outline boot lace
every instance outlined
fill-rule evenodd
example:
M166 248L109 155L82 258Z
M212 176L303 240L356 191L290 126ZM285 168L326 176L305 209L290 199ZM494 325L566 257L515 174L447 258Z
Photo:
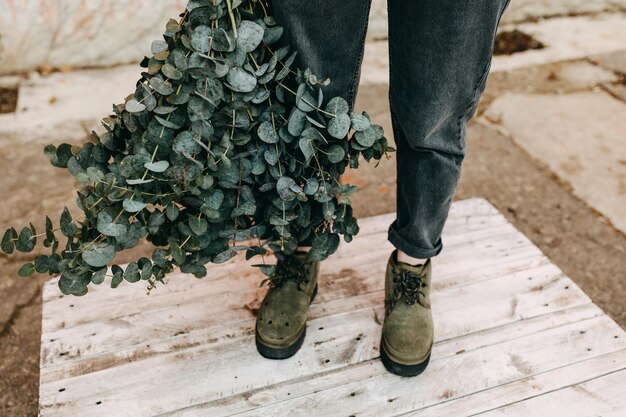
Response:
M301 261L301 260L293 256L289 256L278 262L277 263L275 271L269 279L269 284L270 288L279 288L287 281L292 280L296 282L301 290L303 289L304 285L308 283L308 275L310 266L310 263Z
M406 304L411 305L419 302L419 295L425 296L425 293L421 290L428 285L425 281L426 274L419 274L409 271L402 271L395 274L393 278L395 286L391 296L386 302L386 315L388 316L403 295Z

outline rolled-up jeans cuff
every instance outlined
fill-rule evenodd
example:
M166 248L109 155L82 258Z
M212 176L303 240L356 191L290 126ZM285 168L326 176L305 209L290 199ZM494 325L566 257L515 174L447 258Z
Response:
M440 238L438 244L433 248L426 249L410 242L399 234L393 227L393 224L388 231L388 239L391 244L399 250L412 257L422 259L427 259L438 255L441 251L443 246Z

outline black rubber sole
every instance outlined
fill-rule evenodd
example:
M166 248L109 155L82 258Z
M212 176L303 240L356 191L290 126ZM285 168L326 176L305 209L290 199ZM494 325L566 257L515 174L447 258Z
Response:
M264 357L268 359L280 360L292 357L301 347L306 335L306 326L298 339L291 345L280 348L271 347L262 342L255 330L255 339L257 351ZM316 284L311 299L310 304L313 302L317 294L318 288Z
M420 374L425 370L429 363L431 355L429 354L427 358L423 361L417 364L411 365L407 365L398 363L392 360L385 351L384 346L381 339L380 348L380 354L381 360L386 369L390 372L397 375L405 377L412 377L416 376Z

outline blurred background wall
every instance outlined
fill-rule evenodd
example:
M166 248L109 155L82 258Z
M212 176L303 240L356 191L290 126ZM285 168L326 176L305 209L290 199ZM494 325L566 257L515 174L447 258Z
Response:
M44 67L101 67L136 62L149 52L151 41L159 38L168 19L178 17L187 0L0 0L0 74L12 74ZM501 22L508 23L534 20L538 18L606 11L626 10L626 0L513 0ZM369 34L369 39L384 39L387 33L385 0L373 0Z

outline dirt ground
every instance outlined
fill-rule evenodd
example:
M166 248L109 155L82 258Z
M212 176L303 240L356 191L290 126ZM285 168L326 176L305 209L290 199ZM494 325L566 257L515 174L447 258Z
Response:
M570 193L567 187L539 163L533 160L509 138L492 128L473 121L468 128L468 150L456 198L481 197L488 199L519 229L526 235L603 309L622 326L626 328L626 310L621 294L625 294L625 283L621 280L626 270L626 236L616 231L607 221ZM0 416L37 416L42 278L20 279L15 274L18 264L0 255L0 338ZM41 217L41 213L58 213L64 205L73 205L73 181L62 171L51 168L41 153L39 143L18 147L3 146L0 142L0 166L10 174L28 166L30 176L6 175L0 176L0 187L6 199L0 213L0 225L19 225L28 220ZM393 211L395 200L395 159L381 162L378 168L366 167L348 175L348 180L362 188L353 200L357 214L362 217ZM557 92L565 88L557 81L546 82L554 75L555 68L533 68L513 74L501 74L490 78L479 112L499 93L522 86L527 90ZM387 87L382 84L360 88L357 108L366 109L391 134L387 105Z
M17 104L18 94L18 90L15 88L6 88L0 87L0 113L9 113L14 112Z

